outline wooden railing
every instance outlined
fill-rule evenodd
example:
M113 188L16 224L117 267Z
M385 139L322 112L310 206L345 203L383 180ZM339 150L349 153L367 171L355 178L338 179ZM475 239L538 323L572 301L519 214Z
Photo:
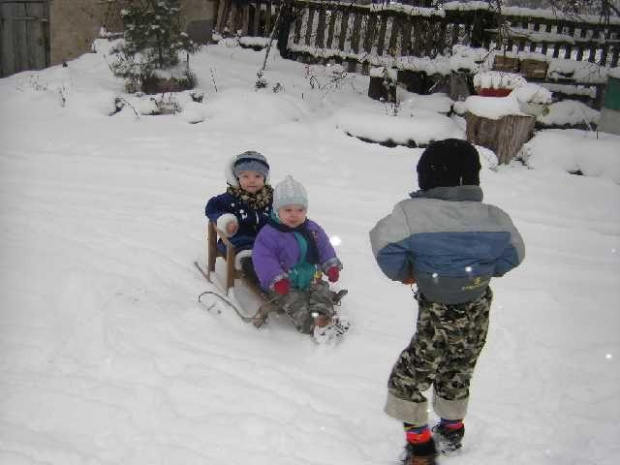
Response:
M618 66L620 47L620 26L617 22L609 24L580 21L567 18L560 19L518 15L507 15L506 19L509 24L509 32L506 50L513 52L522 52L539 53L550 58L561 58L579 61L586 61L612 67ZM495 29L487 32L485 39L485 47L494 46Z
M363 4L313 0L292 0L290 10L280 25L279 47L284 56L310 55L319 58L337 58L355 60L365 63L392 57L433 57L449 54L453 46L458 44L489 49L499 49L496 15L481 1L473 6L466 4L447 4L443 10L395 4ZM593 63L609 67L618 66L620 47L620 20L616 19L608 24L601 23L598 18L580 18L558 17L549 12L516 8L505 8L503 13L507 23L507 40L502 48L511 53L534 53L551 58L562 58ZM277 0L249 0L249 20L243 31L251 36L269 37L281 2Z
M361 62L365 62L382 57L427 57L432 58L450 51L453 45L459 43L476 46L482 46L487 17L472 10L466 11L439 11L432 9L393 5L387 6L347 4L332 2L294 0L293 22L287 44L290 51L294 53L306 53L325 58L337 58L356 59Z

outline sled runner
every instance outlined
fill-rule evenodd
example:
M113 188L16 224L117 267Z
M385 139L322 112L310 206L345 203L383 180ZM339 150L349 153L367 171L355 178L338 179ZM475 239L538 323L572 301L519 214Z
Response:
M218 279L211 276L215 274L215 270L217 258L222 258L225 262L225 284L221 285L223 294L213 291L206 291L199 296L198 300L202 303L202 297L206 295L213 295L232 308L246 322L252 322L257 329L265 323L270 312L275 310L268 297L253 281L246 279L242 270L235 268L236 251L234 246L222 232L217 229L215 223L209 221L207 235L207 267L206 272L196 261L194 264L208 282L220 287ZM254 314L249 313L240 306L232 301L229 295L230 290L234 288L236 279L242 281L244 285L261 305ZM218 237L225 244L225 253L217 247Z

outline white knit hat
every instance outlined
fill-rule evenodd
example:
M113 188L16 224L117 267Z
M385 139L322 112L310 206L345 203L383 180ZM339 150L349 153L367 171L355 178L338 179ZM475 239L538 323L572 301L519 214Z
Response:
M276 185L273 195L273 208L276 212L281 208L288 205L300 205L307 209L308 205L307 193L303 185L295 180L289 174L283 181Z

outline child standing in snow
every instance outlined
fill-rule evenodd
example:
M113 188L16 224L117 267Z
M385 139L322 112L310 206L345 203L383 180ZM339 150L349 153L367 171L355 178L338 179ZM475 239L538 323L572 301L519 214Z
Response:
M411 198L398 203L391 214L380 220L370 233L373 252L381 269L390 279L408 284L417 283L418 313L416 331L409 345L402 353L394 366L388 381L388 396L385 409L387 414L403 422L407 440L405 465L434 464L437 449L448 451L460 448L464 432L463 420L467 409L470 382L476 362L486 340L492 295L489 285L492 277L499 277L520 264L524 257L524 243L509 216L498 207L481 203L483 194L479 184L480 161L476 148L464 140L449 139L432 143L423 153L417 165L419 191L411 194ZM428 402L423 392L433 386L433 408L441 421L431 431L428 426Z
M330 289L328 283L316 277L318 271L324 272L331 283L337 282L342 265L324 230L315 222L307 218L308 201L305 187L289 176L274 188L273 212L266 225L257 236L253 251L254 265L262 287L273 295L275 306L290 317L299 331L303 333L311 334L318 343L336 341L348 328L348 324L340 320L334 309L334 294Z
M247 151L233 157L226 168L226 177L228 185L226 192L211 198L206 205L205 213L209 220L215 222L218 229L224 233L235 247L236 253L236 268L241 268L245 276L251 281L258 284L251 257L251 250L259 230L265 225L272 210L273 188L268 184L270 167L265 156L255 151ZM217 246L224 252L225 246L220 239Z

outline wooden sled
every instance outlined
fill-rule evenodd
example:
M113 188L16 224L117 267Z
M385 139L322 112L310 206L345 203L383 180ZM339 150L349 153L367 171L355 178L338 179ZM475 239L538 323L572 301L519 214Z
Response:
M207 235L207 268L206 272L197 262L193 263L206 280L217 286L221 285L217 279L213 280L211 275L215 273L216 258L222 258L226 263L226 273L224 291L224 296L217 292L209 291L204 292L197 298L202 304L201 297L208 294L215 296L233 309L243 321L250 322L258 328L265 324L270 313L277 310L268 295L251 280L245 278L243 271L235 268L236 249L223 232L218 230L215 223L209 221ZM260 302L258 310L252 315L245 312L228 297L230 289L235 287L235 280L241 280L244 284ZM333 292L332 301L334 305L340 305L341 300L349 291L342 290L337 292ZM222 252L217 246L218 238L226 245L226 251Z
M212 279L212 274L215 274L215 267L217 258L221 258L226 262L225 282L223 286L224 290L224 295L223 297L214 292L208 291L202 294L199 298L206 294L216 295L227 304L232 307L241 318L247 322L252 322L254 326L258 328L265 323L270 312L275 310L266 293L261 289L251 280L245 278L243 271L235 268L235 259L237 253L234 246L222 231L218 230L214 222L209 222L207 233L207 268L205 272L196 262L195 264L203 276L212 284L219 285L218 279ZM244 312L228 298L230 289L235 287L235 280L242 280L246 288L250 290L251 294L259 300L260 306L253 316ZM226 247L225 253L219 250L217 246L218 238L222 240Z

